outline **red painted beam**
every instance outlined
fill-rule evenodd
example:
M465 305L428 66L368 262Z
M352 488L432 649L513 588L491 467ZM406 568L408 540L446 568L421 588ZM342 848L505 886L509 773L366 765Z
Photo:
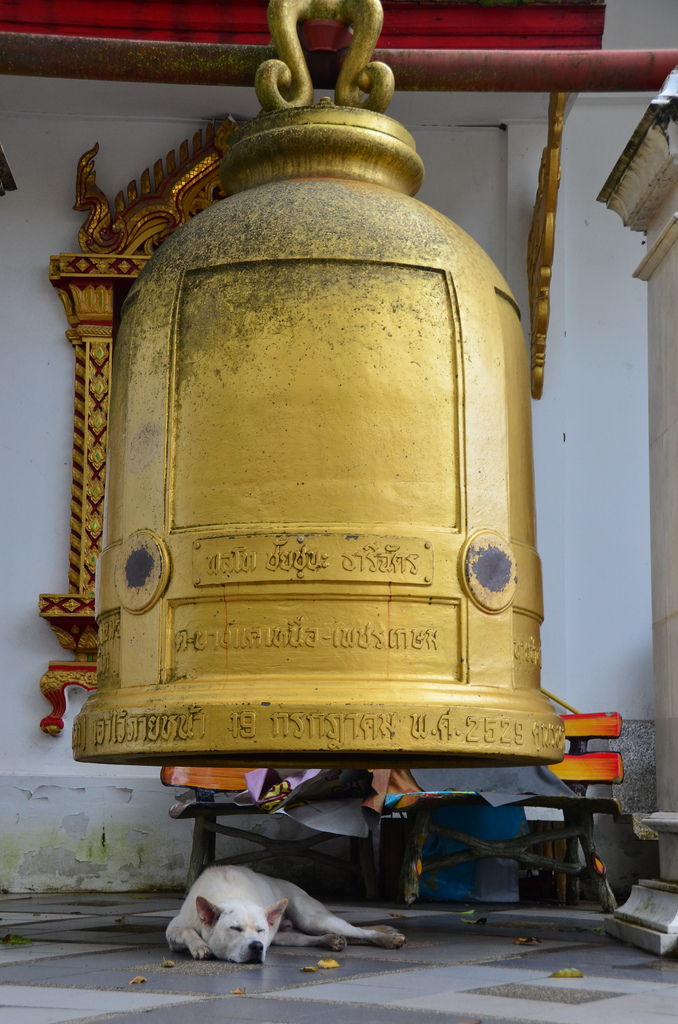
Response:
M374 59L386 61L394 70L397 89L408 91L502 91L535 92L567 91L580 92L656 91L678 62L678 49L646 51L582 51L454 50L375 50ZM91 38L0 33L0 74L79 79L184 84L251 86L259 63L276 54L272 48L214 44L116 40Z
M649 51L639 50L540 51L498 50L451 51L382 51L378 57L391 65L396 78L396 89L408 91L442 91L591 92L656 91L678 63L678 49Z
M577 49L600 48L606 8L601 1L508 3L504 0L450 1L384 0L384 28L378 44L379 48L462 48ZM146 39L268 45L270 38L266 18L267 0L96 0L0 0L0 30L40 34L60 34L107 38Z

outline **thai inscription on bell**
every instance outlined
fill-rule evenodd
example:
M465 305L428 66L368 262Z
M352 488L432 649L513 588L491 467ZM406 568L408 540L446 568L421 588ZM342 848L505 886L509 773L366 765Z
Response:
M390 584L429 585L433 582L433 546L431 542L417 538L403 538L332 534L312 535L295 534L291 535L266 535L218 537L193 542L193 581L195 586L210 586L247 581L265 582L274 579L303 580L319 582L366 582Z

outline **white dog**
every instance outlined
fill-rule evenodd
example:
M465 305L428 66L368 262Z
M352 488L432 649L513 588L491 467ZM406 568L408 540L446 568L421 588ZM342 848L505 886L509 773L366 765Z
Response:
M189 950L195 959L215 958L240 963L263 963L268 945L321 946L336 950L344 949L348 942L371 943L387 948L401 948L406 941L404 936L388 926L358 928L330 913L324 906L293 883L261 875L247 868L236 866L213 866L205 870L191 888L179 914L168 926L165 935L173 951Z

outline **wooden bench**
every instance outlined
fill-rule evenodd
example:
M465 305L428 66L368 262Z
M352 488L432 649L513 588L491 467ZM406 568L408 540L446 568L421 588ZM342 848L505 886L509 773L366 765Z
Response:
M193 790L189 799L174 804L169 812L173 819L194 819L192 847L186 884L187 891L204 868L211 864L246 864L250 866L274 856L303 859L315 862L363 882L367 899L377 899L379 894L374 863L371 832L365 838L350 837L350 859L344 860L316 849L321 844L341 837L334 833L314 831L297 839L273 838L262 833L221 824L217 819L236 815L249 817L270 818L270 812L253 805L234 804L234 795L246 789L245 769L190 767L162 767L161 782L167 786ZM215 860L216 835L223 835L242 840L261 848Z
M606 877L605 865L596 850L594 835L594 814L619 815L619 801L610 797L586 797L589 785L622 783L623 769L621 755L615 752L587 752L588 740L620 736L622 720L618 713L570 714L563 716L569 747L563 762L550 768L572 791L572 795L533 796L519 801L522 807L559 808L563 813L563 825L549 830L503 840L483 840L451 828L431 823L430 814L443 807L460 807L485 803L481 795L468 793L407 794L392 802L392 809L407 814L407 833L399 880L399 899L410 904L418 897L420 875L426 871L434 871L471 861L494 857L508 858L536 868L566 874L565 898L568 905L577 905L579 898L579 877L588 875L604 911L612 913L617 904ZM464 844L467 848L447 855L423 860L422 852L428 834L436 834ZM531 848L544 842L545 838L554 843L565 841L565 860L540 855ZM580 863L579 846L584 855L584 863Z

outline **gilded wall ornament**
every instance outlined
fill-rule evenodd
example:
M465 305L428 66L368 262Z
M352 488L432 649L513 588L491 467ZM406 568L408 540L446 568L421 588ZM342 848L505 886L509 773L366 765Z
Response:
M218 166L238 126L229 117L217 129L212 123L206 128L204 141L201 129L193 135L191 156L187 140L180 145L178 163L173 149L167 153L164 166L161 158L153 165L153 185L148 167L141 175L139 189L135 180L128 183L126 191L119 191L114 202L115 215L111 213L108 199L97 185L94 160L99 148L98 143L80 158L77 174L75 211L90 211L79 233L79 242L83 252L121 255L134 254L150 255L176 228L223 196L218 179Z
M558 190L560 182L562 133L564 124L567 93L553 93L550 98L548 140L542 155L537 193L528 243L528 256L527 263L531 335L531 390L533 399L541 398L543 389L547 334L550 315L550 290L555 241L555 224Z

